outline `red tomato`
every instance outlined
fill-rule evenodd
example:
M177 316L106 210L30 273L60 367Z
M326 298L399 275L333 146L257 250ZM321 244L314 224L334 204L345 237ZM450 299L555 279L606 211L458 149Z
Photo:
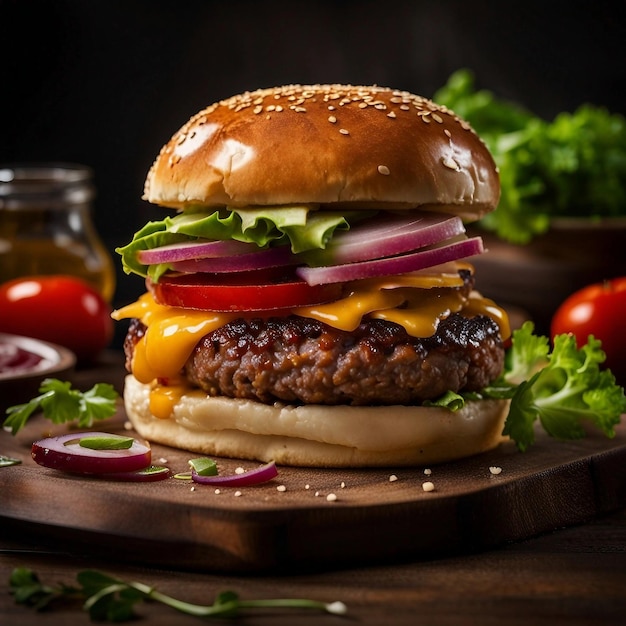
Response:
M606 365L613 373L620 384L626 385L626 276L587 286L568 297L561 305L553 317L550 334L572 333L576 337L578 346L583 345L590 334L602 341L602 347L607 355Z
M157 283L147 280L147 287L157 302L164 305L220 312L247 311L266 311L318 304L338 299L342 289L340 284L312 286L299 279L280 277L271 282L261 282L261 276L267 281L270 277L264 272L252 271L225 275L190 274L185 276L163 277Z
M111 309L96 290L84 281L70 276L59 275L25 277L12 280L0 285L0 331L31 337L59 344L68 348L75 353L79 361L90 361L109 344L113 336L113 323L110 315Z

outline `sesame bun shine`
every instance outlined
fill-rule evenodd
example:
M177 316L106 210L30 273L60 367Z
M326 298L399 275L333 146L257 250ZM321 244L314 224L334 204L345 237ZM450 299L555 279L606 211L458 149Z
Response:
M335 205L339 203L358 206L396 209L422 207L458 214L468 220L477 219L497 206L500 190L497 168L487 148L469 125L446 108L407 92L373 86L317 85L291 85L244 93L216 103L193 116L161 150L147 177L143 199L162 206L180 209L198 205L208 207L307 204Z

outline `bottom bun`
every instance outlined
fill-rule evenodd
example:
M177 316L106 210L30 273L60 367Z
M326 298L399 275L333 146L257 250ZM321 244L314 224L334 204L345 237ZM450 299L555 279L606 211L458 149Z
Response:
M265 405L251 400L211 397L200 391L191 391L176 402L170 419L160 419L151 415L149 408L150 386L140 383L130 374L126 379L124 397L126 413L135 430L149 441L208 455L279 463L284 465L314 467L354 467L413 466L440 463L470 456L492 449L505 440L502 433L508 407L508 401L492 400L468 402L464 408L455 412L435 407L395 406L326 406L314 405L294 406L282 404Z

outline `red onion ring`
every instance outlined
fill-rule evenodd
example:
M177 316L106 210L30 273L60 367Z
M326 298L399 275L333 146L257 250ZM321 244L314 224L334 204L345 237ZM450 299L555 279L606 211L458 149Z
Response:
M257 485L271 480L277 476L278 472L275 462L271 462L241 474L204 476L198 474L194 471L191 472L192 480L197 483L209 485L228 487Z
M73 433L43 439L32 444L32 457L36 463L45 467L74 473L93 474L102 474L120 472L131 472L147 468L151 462L151 450L149 446L134 439L131 448L118 450L97 450L81 447L78 442L84 437L110 437L110 433L93 432Z
M289 246L282 245L277 247L231 256L216 258L206 258L185 260L171 263L171 269L178 272L189 273L206 272L213 273L234 272L256 270L284 266L297 263L297 258L293 254Z
M195 241L168 245L148 250L140 250L137 254L138 261L145 265L164 263L169 263L193 259L203 258L222 257L248 253L259 248L254 244L233 240Z
M338 283L390 275L402 274L424 269L452 261L480 254L484 251L481 237L473 237L438 247L398 256L355 263L317 267L298 267L295 271L296 275L312 286L324 284Z

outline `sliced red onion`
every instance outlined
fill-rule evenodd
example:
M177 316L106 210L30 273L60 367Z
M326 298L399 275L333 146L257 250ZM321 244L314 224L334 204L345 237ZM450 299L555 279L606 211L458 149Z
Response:
M351 230L336 233L326 248L301 255L307 263L315 265L336 265L394 256L436 244L464 234L466 230L460 217L431 212L413 213L409 215L389 215L381 219L380 215L373 219L356 225Z
M32 444L32 458L39 464L46 467L69 472L89 474L101 474L113 472L131 472L147 468L151 462L151 450L149 446L134 439L131 447L127 449L107 450L95 450L79 446L79 442L82 437L110 437L110 433L91 432L87 433L72 433L43 439Z
M244 254L239 254L232 256L212 258L193 259L171 263L171 268L175 271L185 273L195 273L200 272L217 273L246 271L284 266L297 263L297 258L292 254L290 246L282 246L260 250Z
M393 257L362 262L320 267L298 267L295 271L297 275L311 286L325 284L344 282L389 275L401 274L424 269L451 261L480 254L484 251L482 240L479 236L428 249Z
M191 473L192 480L197 483L210 485L227 487L244 486L250 486L259 484L270 481L278 475L278 471L275 462L273 461L259 467L240 474L207 476L197 474L194 470Z
M168 245L148 250L142 250L137 253L137 260L144 265L150 265L162 263L170 263L201 258L214 258L248 253L259 248L254 244L232 240L200 241L195 241Z

